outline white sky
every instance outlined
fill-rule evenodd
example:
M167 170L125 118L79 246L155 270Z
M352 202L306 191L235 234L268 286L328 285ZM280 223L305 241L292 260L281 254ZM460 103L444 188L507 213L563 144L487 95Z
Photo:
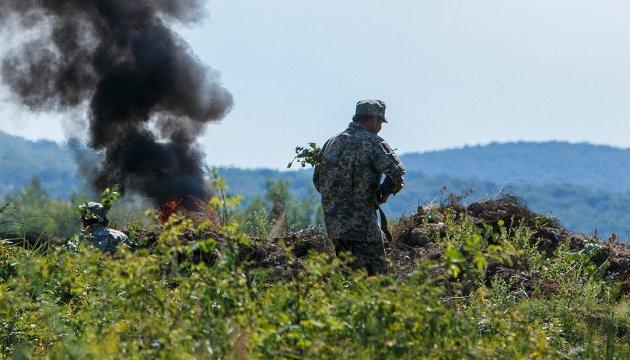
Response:
M320 143L345 127L350 120L357 99L376 97L387 101L389 122L381 134L400 152L419 151L498 141L555 139L630 147L630 1L563 0L387 1L365 0L215 0L210 3L210 17L204 23L179 31L203 61L222 72L224 82L235 97L235 109L219 124L211 125L202 140L211 164L282 168L292 156L294 147L314 140ZM5 101L0 103L0 130L32 138L63 139L60 117L44 114L33 116Z

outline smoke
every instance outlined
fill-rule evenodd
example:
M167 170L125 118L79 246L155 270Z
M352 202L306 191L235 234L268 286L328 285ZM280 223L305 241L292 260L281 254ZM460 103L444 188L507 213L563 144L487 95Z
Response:
M207 124L222 119L232 107L232 96L222 85L217 72L206 66L193 54L186 43L171 30L169 24L194 22L203 18L207 12L203 0L1 0L0 5L0 26L22 41L5 53L1 67L2 79L18 101L33 111L62 111L87 109L88 143L91 148L104 154L100 163L84 167L92 169L87 175L96 190L116 184L123 188L140 192L160 205L172 200L183 200L185 205L195 199L207 196L204 184L202 165L204 155L196 142ZM74 122L79 128L82 122Z

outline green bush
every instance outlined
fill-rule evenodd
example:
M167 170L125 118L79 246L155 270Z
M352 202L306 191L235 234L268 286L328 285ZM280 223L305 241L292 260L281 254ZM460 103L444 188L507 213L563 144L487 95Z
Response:
M155 247L132 252L122 248L113 256L98 252L87 243L80 243L78 253L64 251L61 239L44 247L23 247L0 242L0 359L11 358L222 358L357 358L516 359L523 358L594 359L628 359L630 355L630 299L619 291L618 286L604 276L607 263L596 266L593 260L600 250L592 246L576 252L562 245L549 257L530 242L532 230L522 225L512 228L475 225L452 211L444 219L445 232L432 240L447 249L441 259L412 264L387 276L368 277L364 271L353 272L341 260L328 253L312 253L305 258L294 258L290 243L285 251L286 266L255 267L243 257L242 249L255 245L250 234L265 240L274 222L273 204L282 203L288 215L291 207L282 184L271 184L268 198L254 201L243 211L237 212L238 198L221 192L210 205L221 213L221 238L207 237L209 224L196 224L178 214L161 226ZM55 221L76 218L73 205L52 202L33 185L23 193L12 214L49 214L40 226L59 226L48 230L67 237L78 229L76 224L65 230ZM527 285L518 282L518 276L488 278L487 268L496 264L526 268L539 282ZM114 205L113 211L119 211L119 224L128 229L142 229L149 221L146 215L125 219L134 207L123 202ZM189 245L179 242L181 233L194 234L198 241ZM212 261L192 262L198 252L205 253Z
M463 255L457 263L463 270L457 278L434 276L434 264L423 263L409 276L398 278L390 276L369 277L363 272L351 272L337 259L324 254L310 256L303 267L290 267L281 279L272 277L269 269L251 269L237 256L240 246L250 241L233 226L223 228L231 240L226 241L210 238L198 242L195 247L220 254L212 265L194 264L178 255L192 252L192 245L181 245L176 236L185 231L202 234L205 225L194 226L191 221L175 216L165 225L155 249L132 252L122 249L113 256L103 254L82 243L78 254L58 249L46 252L31 251L13 246L0 245L0 352L3 357L100 358L476 358L586 358L601 357L626 359L630 351L627 332L630 327L628 300L615 294L615 286L604 281L590 261L588 253L573 253L561 247L552 258L532 256L536 250L523 240L524 232L504 232L491 235L511 237L514 248L509 250L513 256L530 259L532 269L558 285L556 294L536 293L525 295L522 289L513 290L507 281L496 278L490 287L475 273L481 257L488 260L496 259L497 249L489 249L489 242L477 236L488 230L449 222L448 236L438 241L450 244ZM457 283L466 271L473 271L474 290L465 295L445 285L445 281ZM446 254L442 266L453 262Z
M31 238L31 245L36 247L45 246L56 237L68 237L76 231L77 225L76 207L69 203L50 199L38 179L34 178L31 183L20 192L0 199L0 206L4 209L0 214L0 233L11 234L22 238L27 237Z

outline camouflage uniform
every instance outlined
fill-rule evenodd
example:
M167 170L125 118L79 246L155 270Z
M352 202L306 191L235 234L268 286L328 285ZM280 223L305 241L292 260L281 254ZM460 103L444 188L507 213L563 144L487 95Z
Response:
M378 190L387 194L395 194L403 188L404 166L389 145L380 137L367 131L360 123L352 122L345 131L329 139L323 146L321 163L315 167L313 181L316 188L322 195L322 205L328 234L335 246L338 253L348 251L354 255L357 267L365 267L369 273L383 273L387 271L382 233L377 220L375 197ZM384 117L384 104L378 100L362 101L357 104L357 114L380 116ZM386 174L386 181L381 185L382 174Z
M108 228L101 224L94 224L81 232L81 234L77 237L75 241L77 244L82 241L87 241L103 252L114 253L118 245L129 246L130 244L127 235L119 231Z
M87 241L103 252L114 253L118 245L130 247L130 243L128 237L122 232L112 229L107 228L105 224L108 222L107 217L107 211L102 204L93 202L81 204L79 208L82 221L89 221L96 222L82 230L80 235L76 236L74 241L68 243L68 247L72 250L76 250L76 246L83 241Z

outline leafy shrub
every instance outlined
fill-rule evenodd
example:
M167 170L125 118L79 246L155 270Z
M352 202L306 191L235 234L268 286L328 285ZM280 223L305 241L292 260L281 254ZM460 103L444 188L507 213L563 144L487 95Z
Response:
M444 234L437 234L434 241L448 249L440 259L415 263L409 272L394 271L392 275L368 277L364 271L352 272L344 261L324 252L298 259L287 242L286 266L255 267L242 256L241 249L255 244L243 231L246 217L234 212L237 206L226 197L212 204L225 212L220 232L208 223L197 223L176 214L163 224L154 247L133 252L122 248L114 255L102 254L84 242L74 254L52 244L46 248L26 248L0 242L0 358L391 358L498 359L531 358L589 359L594 358L627 359L630 354L630 299L604 276L606 264L595 266L596 247L574 251L560 245L549 257L530 242L532 230L525 226L495 228L467 221L453 211L444 218ZM511 263L524 265L541 281L526 288L517 276L487 278L490 265ZM271 217L253 219L253 231L269 232ZM253 209L269 214L270 206L261 198ZM195 234L195 243L181 243L181 233ZM199 263L193 255L200 251L213 260Z

